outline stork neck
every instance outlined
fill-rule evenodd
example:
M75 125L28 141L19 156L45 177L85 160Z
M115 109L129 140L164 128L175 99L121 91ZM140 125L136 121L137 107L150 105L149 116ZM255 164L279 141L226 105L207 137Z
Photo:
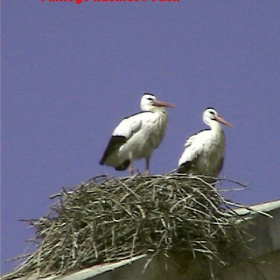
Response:
M166 107L160 106L155 106L149 109L151 110L148 111L155 113L163 114L167 114L167 112L165 108Z
M209 125L211 129L214 133L222 133L223 129L222 130L222 126L218 121L214 120L212 121L211 121Z

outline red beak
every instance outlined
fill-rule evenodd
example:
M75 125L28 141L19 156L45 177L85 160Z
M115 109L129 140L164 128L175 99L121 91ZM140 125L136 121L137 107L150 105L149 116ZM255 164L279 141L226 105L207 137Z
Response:
M233 128L233 125L226 121L222 116L218 115L216 117L217 121L219 121L219 122L224 124L225 125L229 126L229 127Z
M155 100L154 103L155 106L160 106L174 108L176 107L174 104L168 103L164 101Z

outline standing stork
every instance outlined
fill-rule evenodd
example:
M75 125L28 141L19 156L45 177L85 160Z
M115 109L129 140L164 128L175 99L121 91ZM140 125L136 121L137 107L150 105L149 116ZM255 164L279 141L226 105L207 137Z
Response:
M133 160L138 159L145 158L146 162L146 175L149 175L149 166L150 158L153 152L160 144L163 139L168 121L168 115L165 107L175 108L175 105L162 101L157 100L153 94L149 93L144 93L140 102L142 112L135 114L123 119L113 132L110 140L102 158L99 163L111 166L120 171L125 170L129 167L130 175L133 175Z
M193 135L186 141L185 145L185 149L180 159L179 160L177 172L180 173L189 173L197 175L203 175L217 178L223 166L225 152L225 148L226 144L224 132L221 123L230 127L233 126L220 116L214 108L207 108L203 114L203 119L204 123L211 127L210 129L206 129L199 132Z

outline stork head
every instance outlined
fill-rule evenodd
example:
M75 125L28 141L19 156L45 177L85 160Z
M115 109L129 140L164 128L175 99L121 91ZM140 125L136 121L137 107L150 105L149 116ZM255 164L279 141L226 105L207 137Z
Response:
M175 108L176 106L172 104L162 101L157 100L155 96L153 94L149 93L144 93L142 97L140 106L141 106L142 111L155 111L157 107L158 108L162 108L166 107Z
M208 125L211 127L217 122L221 123L228 126L232 128L233 126L228 122L221 116L220 116L214 108L209 107L209 108L206 109L203 114L203 121Z

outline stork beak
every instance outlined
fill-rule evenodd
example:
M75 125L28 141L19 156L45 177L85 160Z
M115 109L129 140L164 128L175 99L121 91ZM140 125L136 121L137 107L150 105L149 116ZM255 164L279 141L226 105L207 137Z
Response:
M174 104L168 103L164 101L155 100L154 103L155 106L160 106L174 108L176 107Z
M217 121L219 121L219 122L224 124L225 125L229 126L229 127L233 128L233 125L226 121L222 116L218 115L216 117Z

